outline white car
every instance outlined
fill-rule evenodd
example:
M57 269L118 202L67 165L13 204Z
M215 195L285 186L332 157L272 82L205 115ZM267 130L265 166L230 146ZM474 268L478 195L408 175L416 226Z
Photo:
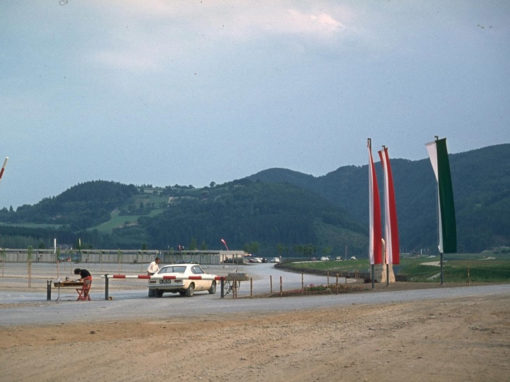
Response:
M216 294L216 282L219 278L218 276L205 273L199 264L172 264L164 266L155 274L150 277L148 288L148 297L161 297L165 292L174 293L180 293L181 296L192 296L195 291L207 291L211 294Z

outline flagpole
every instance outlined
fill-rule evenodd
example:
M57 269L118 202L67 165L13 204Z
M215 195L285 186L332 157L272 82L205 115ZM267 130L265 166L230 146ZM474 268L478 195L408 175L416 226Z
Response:
M443 262L443 253L441 250L440 255L440 285L442 286L444 282Z
M446 138L440 139L435 135L435 140L425 145L426 146L437 183L437 193L438 235L439 242L438 247L440 258L440 284L444 285L444 253L455 253L457 250L456 229L455 212L453 194L453 190L446 143Z
M438 230L438 241L439 243L438 248L440 256L440 285L442 286L444 282L443 261L444 256L443 255L443 248L442 228L441 221L440 202L440 198L439 183L437 183L437 204L438 208L437 208ZM436 137L436 143L437 141L437 135Z
M444 275L443 262L444 256L442 246L442 228L440 224L439 225L440 228L439 231L440 244L441 243L439 250L440 254L440 285L442 286L444 283ZM438 222L442 221L441 220L440 207L440 199L439 184L439 180L438 183L437 187L438 189L437 196L438 210L437 208L438 214ZM436 135L435 138L436 146L439 139L439 136Z
M383 253L386 271L386 285L388 288L389 284L389 257L387 252L386 243L386 239L383 244ZM385 189L385 198L387 198L388 188L385 186L384 191ZM382 145L383 151L386 149L386 145ZM389 209L385 208L385 214L387 214L388 214L388 210ZM387 221L388 217L385 215L386 224L387 226ZM385 174L385 183L386 185L387 180L386 179L387 176Z
M9 157L5 157L5 159L3 163L3 165L0 171L0 181L4 173L8 159L9 159Z
M388 288L389 284L389 264L390 263L386 262L386 285Z
M374 276L374 261L371 261L371 279L372 289L376 288L375 287ZM367 145L369 149L370 151L371 149L371 138L367 138ZM371 175L369 172L369 178L370 180ZM369 261L370 259L371 254L369 253ZM369 251L370 253L370 243L369 245ZM370 163L369 165L369 170L370 172ZM370 239L370 233L369 235L369 241ZM370 185L369 186L370 188ZM370 204L370 201L369 202Z

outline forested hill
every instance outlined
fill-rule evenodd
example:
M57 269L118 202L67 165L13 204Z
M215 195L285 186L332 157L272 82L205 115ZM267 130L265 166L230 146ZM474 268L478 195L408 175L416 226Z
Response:
M18 208L15 214L6 217L8 221L18 223L44 223L70 226L74 229L85 229L105 221L109 220L111 211L127 202L132 197L138 193L137 187L131 185L129 186L118 183L102 181L92 181L72 187L61 194L53 198L47 198L33 206L26 205Z
M176 249L180 244L189 249L221 249L220 239L225 238L231 248L241 248L251 252L268 255L311 255L344 252L346 245L354 254L366 251L366 228L358 224L343 211L318 195L296 186L249 181L245 179L198 189L178 186L162 188L126 186L118 183L99 181L80 184L53 198L48 198L33 206L22 206L16 211L0 210L0 246L12 247L28 245L37 246L49 246L55 235L61 241L75 243L79 237L86 246L109 248L141 248Z
M456 209L459 251L478 251L495 246L510 245L510 144L501 144L467 152L450 155L450 162ZM401 159L391 159L395 189L401 246L404 251L425 248L435 248L437 244L437 195L435 178L428 159L413 161ZM248 178L268 182L280 182L297 185L318 194L335 205L346 210L360 224L368 223L368 166L344 166L324 176L316 177L281 169L272 169L263 171ZM383 178L380 163L375 163L382 198L382 187Z
M320 178L285 169L270 169L237 181L201 188L186 186L159 187L126 185L107 181L88 182L74 186L55 197L45 199L34 205L21 206L16 210L0 209L0 247L50 247L55 236L61 242L75 245L79 237L84 246L99 248L146 248L169 249L182 245L189 249L217 249L221 247L220 238L225 238L231 248L239 248L262 255L344 255L346 248L349 253L363 256L367 253L368 191L368 166L344 166ZM452 155L450 159L457 214L459 251L472 252L498 246L510 245L510 144L504 144ZM428 159L416 161L391 159L397 203L401 249L405 251L428 250L435 253L437 246L437 221L436 182ZM375 163L380 186L382 182L380 163Z

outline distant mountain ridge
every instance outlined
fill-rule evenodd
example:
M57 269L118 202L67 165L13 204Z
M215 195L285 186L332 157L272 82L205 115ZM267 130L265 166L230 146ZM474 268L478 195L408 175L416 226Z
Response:
M479 251L492 246L510 245L510 144L502 144L450 155L450 162L457 219L457 232L459 240L459 251ZM428 159L413 161L398 158L391 160L395 189L402 250L417 250L423 248L432 248L437 240L437 218L436 183L430 163ZM366 166L344 166L323 176L315 177L281 169L267 169L247 178L267 182L280 182L292 184L308 189L348 212L360 224L368 224L368 170ZM380 163L375 163L380 188L383 180Z
M79 184L52 198L46 198L32 206L21 206L16 211L0 209L0 247L50 246L54 236L66 242L75 242L79 239L88 246L110 248L151 248L168 249L183 245L187 248L220 248L219 238L226 237L231 248L241 248L264 255L342 255L348 250L351 254L366 255L368 242L368 170L366 166L343 166L323 176L317 177L282 168L269 169L236 181L200 188L188 186L159 187L126 185L114 182L96 181ZM510 144L503 144L457 154L450 155L457 218L459 251L476 252L490 247L510 245ZM437 208L435 179L428 159L419 160L391 159L397 204L401 251L437 251ZM375 163L380 186L382 182L381 164Z

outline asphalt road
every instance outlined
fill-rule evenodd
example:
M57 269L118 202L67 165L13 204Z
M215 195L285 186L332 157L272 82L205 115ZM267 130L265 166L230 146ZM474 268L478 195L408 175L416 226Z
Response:
M346 306L356 304L370 304L393 303L424 300L507 294L510 298L510 284L502 285L451 287L385 292L368 292L332 295L236 299L229 297L222 299L218 295L198 294L191 298L169 295L162 298L146 298L146 291L123 292L110 301L99 299L88 302L62 301L36 301L20 303L0 304L0 326L43 324L58 324L76 322L92 322L137 319L146 319L155 320L184 317L205 318L240 313L251 314L273 312L286 312L294 310L311 310L320 308Z
M92 274L94 278L91 295L93 300L105 299L105 274L125 274L130 275L145 274L146 265L140 264L125 264L120 267L116 264L62 264L57 276L54 264L42 263L32 265L32 288L27 288L27 269L26 264L9 264L5 277L0 277L0 304L26 302L37 302L46 299L46 281L66 278L73 279L78 278L71 272L74 267L82 266L87 268ZM238 292L239 297L254 295L266 294L272 291L280 291L280 279L284 290L300 289L303 284L307 286L328 283L327 277L315 275L302 275L298 273L287 272L275 268L273 264L266 263L262 264L238 265L217 265L203 266L204 270L209 273L226 276L232 273L242 273L253 280L243 281ZM142 279L109 279L110 296L116 299L141 298L147 297L147 281ZM65 289L61 288L62 300L74 300L77 296L72 288ZM57 290L52 290L52 299L57 299ZM339 278L339 283L346 283L345 278ZM335 283L335 279L331 277L328 282ZM346 280L350 283L355 280Z

